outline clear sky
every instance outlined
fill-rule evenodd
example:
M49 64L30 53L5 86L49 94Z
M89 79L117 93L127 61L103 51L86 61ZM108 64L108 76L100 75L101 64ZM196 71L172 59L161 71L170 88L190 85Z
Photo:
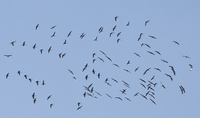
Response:
M198 74L200 68L199 57L200 32L199 28L200 24L200 0L194 0L190 1L184 0L169 0L165 1L157 0L102 0L98 1L94 0L4 0L0 2L0 63L0 117L5 118L11 118L15 117L26 118L62 118L66 117L81 118L111 118L133 117L144 118L148 117L161 118L187 118L189 117L198 118L200 109L199 94L199 85L200 81ZM148 94L146 99L141 96L148 92L147 88L148 80L157 84L155 87L151 86L154 90L150 90L150 94L154 94L155 99ZM89 86L91 83L94 91L91 93L82 86ZM185 88L186 93L182 94L179 85ZM36 103L34 105L32 95L35 92ZM174 79L172 81L164 74L169 74ZM169 66L173 66L176 74L175 76ZM59 58L59 53L66 54L63 58ZM82 96L86 92L94 96ZM128 82L129 87L125 86L122 81ZM193 69L191 72L189 64L193 64ZM147 68L152 68L145 74L143 74ZM77 111L79 101L82 107ZM103 31L99 33L99 27L103 27ZM152 48L148 48L145 44L141 47L142 43L147 44ZM81 39L80 37L83 32L86 35ZM139 33L143 34L138 42ZM87 63L88 65L83 73L82 71ZM155 70L154 68L160 68L161 72ZM149 36L156 36L156 39L150 38ZM149 54L147 51L153 52L155 55ZM168 61L168 63L162 62L161 59ZM71 36L66 37L71 30ZM106 53L106 56L102 54L100 50ZM150 99L155 101L156 105L153 104ZM113 78L119 82L117 83L110 78ZM150 20L146 26L144 22ZM185 59L183 55L191 57ZM88 74L88 81L84 78ZM39 81L39 86L36 85L36 81ZM172 41L176 41L180 44L178 45ZM158 51L162 54L160 55L154 51ZM115 16L118 16L117 21L115 21ZM114 32L111 37L109 36L111 32ZM134 53L140 54L139 58ZM21 76L16 72L21 71ZM140 79L146 80L145 84ZM162 87L161 82L162 82L166 89ZM140 84L141 83L145 85L146 89ZM37 24L39 25L36 31L35 29ZM55 37L51 37L55 31ZM15 41L14 46L10 42ZM36 43L36 49L32 48ZM47 52L51 46L51 52ZM43 48L43 54L39 52ZM3 55L11 55L13 56L7 57ZM44 79L45 85L41 85ZM122 101L118 99L114 97L120 97ZM67 70L73 71L74 75ZM98 95L95 91L101 94L103 96ZM119 67L112 65L116 63ZM123 70L128 69L130 73ZM123 89L127 91L122 94ZM51 95L50 100L46 98ZM122 33L117 37L118 32ZM112 62L105 57L112 59ZM140 68L135 72L136 67ZM107 96L106 94L110 95L112 99ZM116 24L116 29L112 31ZM130 59L130 64L126 64ZM96 73L92 73L93 68ZM8 79L5 77L9 73ZM27 80L23 75L27 75ZM151 79L155 74L155 79ZM50 109L50 104L54 105ZM31 77L32 82L28 81ZM25 46L22 45L25 40ZM94 58L91 55L95 53ZM97 77L100 72L100 78ZM125 25L130 22L129 26ZM105 83L106 78L108 78L107 82ZM97 37L97 41L93 40ZM62 43L66 40L66 44ZM50 28L56 25L53 29ZM137 96L134 95L139 92ZM100 57L104 62L99 59ZM131 102L126 99L127 97Z

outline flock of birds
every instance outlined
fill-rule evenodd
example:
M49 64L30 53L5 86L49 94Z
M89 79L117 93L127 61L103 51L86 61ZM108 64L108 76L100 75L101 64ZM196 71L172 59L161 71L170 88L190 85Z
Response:
M111 87L117 84L120 84L125 88L119 89L120 95L116 96L113 97L113 96L107 93L102 93L95 89L94 83L90 83L87 85L83 85L84 90L83 97L85 98L88 96L92 98L99 98L105 96L111 99L117 99L121 101L126 100L131 102L132 98L127 96L128 92L131 88L131 87L130 83L126 82L126 80L119 80L113 77L102 77L103 74L96 69L97 68L92 68L96 63L96 61L100 61L98 62L103 63L109 64L128 73L136 73L141 70L139 66L134 69L135 70L123 69L121 68L120 64L114 63L114 62L111 57L101 50L98 51L100 52L95 52L91 55L92 59L90 61L93 63L86 63L84 67L82 69L82 73L84 73L84 77L86 81L91 77L94 78L91 76L96 76L96 78L100 80L104 80L104 83L109 87ZM155 98L155 88L159 86L166 90L166 86L162 83L162 81L157 80L156 82L156 77L155 73L158 72L162 73L165 77L172 81L176 75L175 67L171 65L170 64L167 60L160 58L161 59L159 60L168 65L165 67L170 69L172 73L169 73L163 72L160 68L156 67L150 67L143 71L142 76L144 77L148 72L149 74L152 70L155 74L150 78L145 79L139 78L139 81L142 88L144 88L145 92L146 93L140 92L140 91L133 94L132 97L140 96L144 98L145 100L149 100L154 104L156 105ZM116 35L117 39L116 42L119 43L120 41L120 36L122 32L115 32L117 28L117 24L116 26L115 24L112 30L109 34L109 37L113 37L114 34L118 34ZM146 52L149 54L154 56L157 55L161 56L162 54L158 51L151 51L147 50ZM68 69L69 73L70 74L71 74L73 79L77 80L76 74L70 69ZM35 83L38 87L40 82L43 87L46 84L44 80L42 81L36 80ZM145 46L148 50L152 48L149 44L145 43L141 43L140 46L143 47ZM35 91L32 95L33 103L36 104L37 102L36 94ZM66 53L58 53L58 57L63 59L66 55ZM32 83L33 83L32 77L28 77L25 73L24 78L28 80ZM139 43L142 39L144 33L140 33L138 38L137 40ZM181 91L182 94L184 94L185 90L183 86L181 84L179 87ZM78 105L77 110L79 110L83 107L80 101L76 104ZM141 54L134 52L135 56L139 58L141 58ZM50 53L52 49L52 45L47 49L47 53ZM80 36L80 40L84 38L86 34L82 33ZM99 33L103 32L104 28L100 27L98 31ZM149 24L150 20L147 20L144 24L145 27ZM157 39L155 36L149 35L147 36L152 39ZM126 63L127 66L132 64L130 59ZM13 46L15 46L16 41L12 41L10 44ZM52 32L54 33L50 36L52 38L56 36L56 32ZM35 28L35 30L39 30L39 24L37 24ZM39 49L40 53L42 54L44 53L44 49ZM185 55L181 56L184 58L190 59L190 57ZM190 68L191 72L193 68L192 64L188 64ZM7 80L9 77L10 73L7 73L5 77ZM53 108L54 103L50 103L49 108ZM174 44L179 45L180 45L178 41L173 41ZM114 19L116 23L118 20L118 16L117 15ZM12 56L11 54L7 54L3 56L9 57L8 58ZM20 70L17 72L20 77L22 73L22 72ZM67 36L69 38L72 33L72 31L70 31ZM48 95L50 96L47 96L47 100L51 99L52 95ZM34 44L32 48L36 49L37 45L38 44ZM67 40L65 39L63 43L63 45L67 44ZM126 27L130 26L130 22L126 23ZM56 24L50 28L51 29L52 29L56 28ZM26 46L25 40L22 44L22 46ZM94 41L98 41L98 37L96 37ZM88 71L91 70L90 72Z

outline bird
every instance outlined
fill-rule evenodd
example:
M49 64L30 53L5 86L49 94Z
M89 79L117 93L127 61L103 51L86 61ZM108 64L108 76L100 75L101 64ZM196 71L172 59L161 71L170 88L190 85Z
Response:
M172 41L175 43L178 45L180 44L176 41Z
M117 21L118 17L117 15L115 18L115 21Z
M93 68L92 73L95 74L95 70Z
M97 53L93 53L92 56L94 58L96 54Z
M88 64L88 62L83 69L82 72L87 68Z
M37 30L39 26L39 24L37 24L35 28L35 30Z
M161 53L157 51L154 51L158 54L161 55Z
M85 77L86 81L88 79L88 75L86 75Z
M157 39L156 37L149 35L150 38Z
M173 81L173 79L171 75L165 73L166 76L170 77L171 81Z
M13 56L11 55L3 55L7 57Z
M29 78L29 81L32 82L32 80L33 79Z
M24 75L25 79L27 79L27 75Z
M83 96L86 97L86 92L84 92Z
M129 70L125 69L122 69L125 71L131 73Z
M122 98L118 97L115 97L115 98L120 100L123 101Z
M162 83L161 81L161 85L165 90L165 87Z
M152 68L148 68L143 74L144 76L147 72L148 71Z
M98 57L103 63L104 61L102 58Z
M98 76L99 79L100 77L100 73L99 72L97 76Z
M158 68L153 68L156 70L161 72L162 71Z
M169 66L173 72L174 75L176 75L176 73L173 66Z
M136 96L140 93L138 91L136 94L133 95Z
M140 94L141 96L147 100L147 97L142 94Z
M125 25L128 26L130 25L130 22L129 22Z
M17 41L13 41L10 43L13 47L14 45L16 42Z
M135 73L139 68L138 66L135 70Z
M80 106L76 109L78 110L82 108L82 106Z
M50 108L52 108L53 104L50 104Z
M113 65L119 68L119 66L117 64L113 63Z
M36 48L36 44L34 44L33 49L35 49Z
M107 59L112 62L112 59L107 56L106 57Z
M130 64L130 59L127 63L127 65Z
M68 70L73 76L74 74L69 68Z
M18 73L19 76L21 73L21 71L16 72Z
M63 44L66 44L66 38L65 41L64 40Z
M49 95L47 98L48 101L50 99L52 95Z
M182 57L184 57L190 59L190 57L188 56L183 55Z
M117 35L117 38L121 33L120 31Z
M85 35L83 32L80 37L82 39Z
M33 101L35 105L36 102L36 98L35 97Z
M51 36L51 38L55 36L56 32L54 32Z
M6 76L7 79L9 77L9 73L7 73Z
M52 29L56 27L57 26L55 25L50 28Z
M115 79L113 78L112 78L111 79L117 83L119 82Z
M126 97L124 98L131 102L132 101L128 98Z
M181 90L182 94L185 93L185 88L184 90L183 86L179 86L179 87Z
M149 51L146 51L150 54L155 55L153 52Z
M112 97L108 94L106 94L108 97L112 99Z
M126 94L126 89L120 90L122 92L122 94Z
M117 43L119 43L120 39L117 39Z
M111 32L110 34L110 38L111 37L114 32Z
M113 31L116 29L117 25L116 24L113 28Z
M144 33L140 33L138 40L138 42L141 38L143 34Z
M141 81L145 83L146 83L146 81L140 78Z
M50 53L52 46L50 46L48 50L48 53Z
M160 60L166 63L168 63L168 61L162 59Z
M25 46L25 40L22 45L23 46Z
M144 84L140 83L145 89L146 89L146 86Z
M45 85L45 83L43 79L42 85Z
M43 49L40 49L40 53L42 54L43 53Z
M151 99L150 99L152 103L154 103L156 105L155 101L154 101Z
M150 20L146 20L148 21L145 21L145 27L149 21L150 23Z
M68 37L71 35L72 31L70 31L67 36Z
M94 63L96 59L93 59L93 63Z
M103 31L103 27L100 27L99 29L99 33L101 33Z
M81 103L79 102L77 104L79 107Z
M36 84L39 85L39 81L36 81Z
M35 99L35 91L32 95L32 98Z
M62 59L66 54L65 52L63 55L62 53Z
M139 54L134 52L135 55L139 57L141 56Z
M155 74L151 79L152 81L155 77Z
M97 41L98 37L96 37L94 41Z
M190 63L189 65L190 67L190 71L192 71L193 67Z

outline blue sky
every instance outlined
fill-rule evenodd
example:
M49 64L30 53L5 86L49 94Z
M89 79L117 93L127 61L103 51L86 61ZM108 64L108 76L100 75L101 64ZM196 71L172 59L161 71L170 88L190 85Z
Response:
M200 2L196 0L191 1L171 0L165 1L151 0L153 1L141 0L108 0L95 1L87 0L60 0L56 1L50 0L46 0L40 1L11 0L0 2L0 8L1 14L0 21L0 30L1 34L0 43L0 91L1 95L0 102L0 117L42 118L45 117L51 118L58 117L91 118L114 117L118 118L125 117L138 117L142 118L149 117L163 118L176 117L188 118L189 117L197 117L199 110L199 82L198 73L200 65L198 62L200 57L198 54L200 41L199 42L200 11L199 6ZM139 95L134 97L134 94L138 92L145 95L147 91L140 84L139 78L148 81L155 75L155 79L151 82L157 83L154 93L156 105L151 102L149 96L147 100ZM94 93L97 99L89 96L83 97L83 93L87 92L83 86L88 86L93 83L94 90L102 94L102 97ZM104 51L112 60L111 63L100 51ZM179 87L181 85L185 88L186 93L182 95ZM35 105L31 96L35 92L37 101ZM115 25L118 25L111 38L110 33ZM174 76L169 66L175 67L176 75ZM124 86L122 80L130 84L130 88ZM58 53L66 54L64 58L59 58ZM173 82L164 73L170 74L173 78ZM25 79L24 75L32 79L32 83ZM126 88L126 96L119 91ZM106 77L112 86L108 86L105 82ZM92 63L93 58L92 53L96 53L95 57L96 61ZM151 48L140 45L143 43L149 44ZM143 73L148 68L152 68L144 76ZM77 111L79 101L83 107ZM137 42L140 33L143 33L141 40ZM88 66L84 72L81 71L88 62ZM103 26L103 32L99 33L98 29ZM161 69L162 72L154 71L156 67ZM81 33L85 33L85 37L80 39ZM147 51L155 52L155 55L150 55ZM189 64L192 64L194 68L191 72ZM92 74L92 69L96 69L96 75ZM150 20L146 27L144 24L146 20ZM161 59L168 60L168 64L161 61ZM161 82L165 85L166 89L162 89ZM11 54L12 56L8 58L3 55ZM16 41L14 47L9 43ZM56 31L55 38L50 36ZM47 53L50 46L52 47L52 51ZM150 38L149 35L155 36L157 39ZM138 53L142 57L137 57L134 53ZM190 59L182 57L184 55L191 57ZM16 74L19 69L21 71L21 75ZM44 49L43 54L40 54L40 49ZM68 70L68 69L73 70L74 76ZM87 74L89 77L87 81L84 79ZM40 25L36 31L35 28L38 23ZM111 78L118 80L118 83L114 82ZM128 69L131 73L125 72L124 69ZM50 29L53 25L57 25L54 29ZM98 57L102 58L106 62L102 62ZM99 80L97 76L99 72L101 76ZM113 65L113 63L118 64L119 68ZM36 85L35 81L39 81L39 86ZM66 37L71 30L71 36ZM161 55L156 54L155 51L159 51ZM134 72L136 67L139 67L138 71ZM107 94L111 95L112 99L105 95ZM123 101L114 98L121 97ZM67 45L62 44L66 39ZM25 40L26 46L21 45ZM177 41L180 45L175 44L173 41ZM6 73L10 74L6 80ZM125 97L129 98L131 102L127 101ZM50 108L49 104L53 104L53 108ZM120 31L121 33L119 37L116 36ZM125 25L130 21L130 26ZM98 36L98 41L93 40ZM36 49L31 48L36 44ZM115 22L115 16L119 16ZM126 64L130 59L130 65ZM44 79L45 85L41 85ZM50 95L52 95L48 101L47 98ZM119 44L116 42L120 38ZM76 80L72 78L76 76Z

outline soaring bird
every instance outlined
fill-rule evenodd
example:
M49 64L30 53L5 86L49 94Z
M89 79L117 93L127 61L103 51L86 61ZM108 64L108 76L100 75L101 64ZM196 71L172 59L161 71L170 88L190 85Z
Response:
M32 82L32 80L33 79L29 78L29 81Z
M161 55L161 53L157 51L154 51L158 54Z
M113 78L112 78L111 79L117 83L119 82L115 79Z
M36 48L36 44L34 44L33 49L35 49Z
M133 53L137 56L139 57L141 56L137 53Z
M82 39L85 35L85 33L82 33L80 37Z
M110 34L110 38L111 37L114 32L111 32Z
M140 94L141 96L147 100L147 97L142 94Z
M148 68L143 74L144 76L147 72L148 71L152 68Z
M103 31L103 27L100 27L99 29L99 33L101 33Z
M113 65L119 68L119 66L117 64L113 63Z
M128 26L130 25L130 22L129 22L125 25Z
M117 35L117 38L121 33L120 31Z
M7 57L13 56L11 55L3 55Z
M40 49L40 53L42 54L43 50L44 49Z
M22 45L23 46L25 46L25 40Z
M39 85L39 81L36 81L36 84Z
M162 83L161 81L161 85L165 90L165 87Z
M24 75L25 79L27 79L27 75Z
M36 102L36 98L35 97L33 101L35 105Z
M52 108L53 104L50 104L50 108Z
M124 89L119 91L123 92L121 93L124 94L126 95L126 89Z
M82 108L82 106L80 106L76 109L78 110Z
M65 41L64 40L63 44L66 44L66 38Z
M67 37L69 37L71 35L72 31L69 32Z
M104 61L102 58L98 57L103 63Z
M51 36L51 38L55 36L56 32L54 32Z
M107 59L112 62L112 59L107 56L106 57Z
M32 98L35 99L35 91L32 95Z
M151 99L150 99L152 103L154 103L156 105L155 101L154 101Z
M88 64L88 62L83 69L82 72L87 68Z
M94 41L97 41L98 37L96 37Z
M146 86L144 84L140 83L145 89L146 89Z
M175 71L173 66L169 66L171 69L174 75L176 75Z
M118 97L115 97L115 98L120 100L123 101L122 98Z
M193 67L190 63L189 65L190 67L190 71L192 71Z
M21 73L21 71L16 72L18 73L19 76Z
M136 94L133 95L136 96L140 93L138 91Z
M127 65L130 64L130 59L127 63Z
M146 51L150 54L155 55L153 52L149 51Z
M115 18L115 21L117 21L118 17L117 15Z
M108 94L106 94L108 97L112 99L112 97Z
M50 53L52 46L50 46L48 50L48 53Z
M117 25L116 24L113 28L113 31L116 29Z
M143 34L144 33L140 33L138 40L138 42L141 38Z
M175 43L178 45L180 44L176 41L172 41Z
M62 53L62 59L66 54L65 52L63 55Z
M161 72L162 71L158 68L153 68L156 70Z
M69 72L74 75L74 74L69 68L68 70Z
M39 24L37 24L35 28L35 30L37 30L39 26Z
M99 79L100 77L100 73L99 72L97 76L98 76Z
M9 73L7 73L6 76L7 79L9 77Z
M182 94L185 93L185 88L184 90L183 86L179 86L180 90L181 90Z
M183 55L182 57L184 57L190 59L190 57L188 56Z
M170 77L171 81L173 81L173 79L171 75L165 73L166 76Z
M131 73L129 70L125 69L122 69L125 71Z
M135 70L135 73L139 68L138 66Z
M150 38L156 39L156 37L149 35Z
M140 78L141 81L145 83L146 83L146 81Z
M12 42L10 43L13 47L16 41L12 41Z
M50 28L52 29L56 27L57 26L55 25Z
M149 21L150 23L150 20L146 20L148 21L145 21L145 27Z
M162 59L160 60L166 63L168 63L168 61Z
M117 39L117 43L119 43L120 39Z
M155 74L151 79L152 81L155 77Z
M86 75L85 77L86 81L88 79L88 75Z
M50 99L52 95L49 95L47 98L48 101Z
M43 79L42 85L45 85L45 83Z

